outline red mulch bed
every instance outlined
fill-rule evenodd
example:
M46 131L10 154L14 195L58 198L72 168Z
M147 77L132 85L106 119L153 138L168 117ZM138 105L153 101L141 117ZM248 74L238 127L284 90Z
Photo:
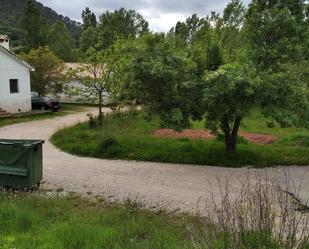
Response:
M204 130L196 130L186 129L181 132L177 132L171 129L157 129L153 134L154 136L159 137L179 138L183 138L200 139L210 140L215 138L215 135L211 134L210 131ZM276 136L270 135L259 134L246 132L240 132L240 136L244 137L247 140L255 144L265 145L266 144L271 144L275 142L278 138Z

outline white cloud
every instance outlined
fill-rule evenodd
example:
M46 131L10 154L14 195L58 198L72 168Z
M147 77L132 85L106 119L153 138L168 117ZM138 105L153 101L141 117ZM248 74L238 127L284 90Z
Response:
M38 0L43 4L53 9L58 13L71 18L72 19L79 21L81 20L81 12L87 5L95 13L99 15L107 10L114 10L123 7L129 9L133 9L141 13L148 21L152 30L156 31L165 32L175 25L177 21L184 21L189 16L194 13L196 13L200 16L205 16L212 11L222 12L229 0ZM244 4L248 4L251 0L244 0Z

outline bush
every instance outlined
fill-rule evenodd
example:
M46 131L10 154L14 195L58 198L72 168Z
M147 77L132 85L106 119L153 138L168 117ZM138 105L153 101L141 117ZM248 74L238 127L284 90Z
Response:
M108 137L103 137L100 142L99 148L101 148L99 149L105 151L107 150L111 147L117 144L119 142L112 136Z
M303 147L309 147L309 134L300 133L296 133L296 134L291 135L282 139L280 142L281 143L287 145Z

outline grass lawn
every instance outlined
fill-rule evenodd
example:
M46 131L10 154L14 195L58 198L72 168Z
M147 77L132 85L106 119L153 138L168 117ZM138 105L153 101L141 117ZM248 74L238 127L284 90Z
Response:
M83 106L66 104L62 104L60 109L56 112L50 111L45 113L35 114L30 114L22 115L22 114L14 116L8 117L0 117L0 127L13 124L38 120L53 118L58 116L62 116L85 110L85 107Z
M260 112L256 110L248 118L243 121L242 130L266 134L273 134L278 136L278 141L270 145L258 145L243 141L238 144L237 153L234 155L230 155L225 152L223 143L215 140L210 141L198 140L193 140L185 138L158 138L152 136L153 131L161 127L158 119L147 121L142 117L142 113L133 115L127 114L122 114L110 115L105 118L105 123L103 128L88 129L88 123L79 124L73 127L62 130L56 133L51 139L53 143L63 150L73 154L82 156L115 159L142 160L147 161L209 165L231 166L235 167L248 166L254 166L261 167L277 165L309 165L309 130L296 128L280 128L275 122L273 128L268 128L271 121L263 116ZM193 129L199 129L203 128L203 122L192 122Z
M124 205L109 204L102 201L84 199L74 196L64 198L43 196L39 197L35 197L24 194L0 194L0 248L3 249L15 248L20 249L104 249L112 248L123 249L130 249L164 248L168 249L193 248L188 231L186 229L186 223L191 222L184 217L172 217L163 212L155 212L139 209L135 203L128 203Z

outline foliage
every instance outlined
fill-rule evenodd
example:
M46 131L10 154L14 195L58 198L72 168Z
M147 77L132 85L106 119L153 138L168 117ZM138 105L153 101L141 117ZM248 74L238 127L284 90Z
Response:
M58 94L57 93L61 92L62 88L62 84L64 80L63 69L64 71L63 65L64 67L63 61L58 58L48 47L40 47L37 49L32 49L29 53L21 55L21 57L35 68L35 72L31 72L31 91L37 92L41 95L45 95L48 93Z
M26 43L21 25L21 19L23 15L23 11L26 6L27 0L1 0L0 3L1 14L0 19L0 33L9 35L11 41L11 45L13 49L19 51L23 50ZM52 24L58 21L64 22L71 34L74 38L78 38L80 31L80 25L78 22L71 20L67 17L58 14L53 10L49 8L44 6L40 2L34 1L34 5L38 8L47 22Z
M122 38L137 37L141 36L149 31L148 26L148 22L138 13L133 10L126 10L122 8L113 12L107 11L100 16L100 21L98 25L98 29L100 40L100 45L99 43L101 49L105 49L112 45L118 38Z
M194 76L191 72L193 66L192 63L179 53L179 54L174 53L170 45L166 42L162 36L158 35L148 35L142 40L143 44L140 49L135 55L134 60L131 61L131 70L132 74L130 80L131 80L130 89L134 88L139 94L138 99L148 106L149 110L154 113L159 115L162 121L162 125L173 127L177 129L185 127L188 125L188 121L190 105L190 101L182 101L187 97L190 81L194 80Z
M166 38L157 34L138 39L141 44L134 54L134 59L130 61L131 67L128 72L129 89L136 94L147 109L154 114L158 114L163 125L178 130L189 126L189 118L193 119L207 117L208 124L214 132L221 132L225 134L226 150L230 152L235 152L237 134L243 118L248 114L251 107L258 105L262 107L265 113L271 116L282 125L296 125L308 126L309 97L306 71L307 59L307 47L308 28L304 14L305 3L301 1L292 2L277 0L272 2L261 0L252 1L247 12L240 0L233 0L227 5L222 19L219 14L212 12L210 16L203 18L193 15L184 22L178 22Z
M85 54L89 48L96 48L96 46L99 42L99 37L97 28L91 27L89 27L81 33L80 42L80 51Z
M104 103L103 100L104 97L109 97L110 92L111 93L114 86L117 82L117 69L115 61L118 55L111 49L99 52L93 48L87 50L86 56L85 63L81 64L76 70L72 70L68 72L68 77L78 79L82 87L73 87L70 89L71 95L76 95L82 97L84 101L98 104L99 113L100 125L102 125L103 119L103 113L102 108Z
M90 7L86 7L85 10L83 10L82 14L83 24L82 26L83 30L87 30L88 28L93 27L93 28L96 27L97 23L96 17L94 13L88 8Z
M270 1L264 0L254 0L249 6L246 16L245 27L247 36L251 51L251 56L258 69L262 71L272 69L277 71L280 64L290 62L292 63L300 61L304 57L308 58L308 42L309 28L306 22L305 15L305 0L299 0L292 1L280 0Z
M74 48L74 41L72 37L64 23L60 22L55 22L50 28L48 32L47 39L47 43L49 47L55 54L57 56L65 61L71 62L76 60L74 57L73 46Z
M30 49L32 48L37 49L38 47L46 45L46 29L47 21L42 15L38 7L36 7L33 0L28 0L22 16L22 26L27 42L27 48Z
M235 152L236 141L238 132L242 119L247 115L251 108L255 107L258 103L259 99L259 83L256 79L256 74L254 69L235 64L224 64L216 72L206 73L205 77L204 100L205 105L204 106L206 114L207 125L213 132L218 133L222 130L225 136L225 140L228 151Z

